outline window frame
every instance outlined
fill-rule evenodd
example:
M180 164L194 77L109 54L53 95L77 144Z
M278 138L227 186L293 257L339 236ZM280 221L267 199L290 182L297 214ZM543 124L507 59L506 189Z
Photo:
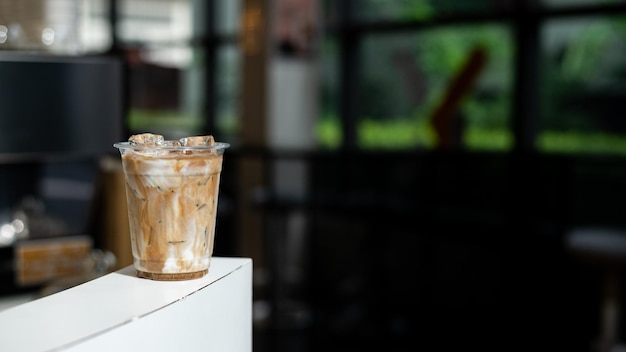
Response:
M428 29L445 26L489 22L506 24L512 29L515 53L513 66L513 89L511 109L511 129L513 137L512 152L517 153L537 153L535 142L539 112L539 99L541 34L542 25L550 20L572 17L626 15L626 3L583 5L571 5L560 7L545 7L540 4L540 0L518 1L512 4L510 9L502 9L479 13L464 13L436 16L427 20L401 20L359 21L354 18L355 0L343 1L327 2L327 6L335 6L334 11L337 15L335 22L326 24L325 31L327 35L334 36L339 44L340 105L339 111L342 128L342 141L339 148L343 150L358 150L357 130L358 120L358 109L356 102L360 67L354 64L359 62L359 51L363 38L368 35L382 33L417 32Z
M537 117L539 113L539 97L537 93L540 80L539 56L541 44L540 34L543 24L549 20L573 17L626 15L626 2L583 5L570 5L559 7L548 7L540 5L540 0L515 1L510 9L498 9L481 13L463 13L435 16L427 20L404 20L361 21L354 18L356 0L325 1L322 6L333 6L332 11L337 15L328 21L324 21L324 35L336 37L338 49L340 105L338 109L341 125L341 137L340 150L358 150L357 130L358 120L357 92L360 75L359 54L363 38L371 34L386 33L417 32L437 27L489 22L505 24L511 28L516 53L513 65L513 89L511 109L511 129L513 136L513 152L531 153L536 152L535 139L537 135ZM217 56L222 45L238 45L237 34L220 34L216 27L216 1L207 1L204 6L206 25L205 32L202 36L192 38L190 45L199 47L205 51L204 62L205 68L205 104L203 110L204 132L214 134L220 139L219 133L216 129L216 113L214 101L217 97ZM117 34L119 0L109 0L109 12L111 27L111 53L119 54L124 46Z

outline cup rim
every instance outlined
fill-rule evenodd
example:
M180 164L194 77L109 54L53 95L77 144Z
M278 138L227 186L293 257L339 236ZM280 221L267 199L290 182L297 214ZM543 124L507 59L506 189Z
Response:
M212 145L186 146L159 145L151 145L133 144L127 141L122 142L118 142L113 144L113 146L119 149L128 149L144 151L145 150L157 150L180 151L207 150L222 150L230 147L230 143L220 142L216 142Z

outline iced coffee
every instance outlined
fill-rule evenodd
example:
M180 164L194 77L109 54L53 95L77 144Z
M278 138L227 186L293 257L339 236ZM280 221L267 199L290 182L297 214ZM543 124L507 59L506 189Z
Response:
M184 280L198 278L207 275L213 250L218 200L218 195L223 155L228 144L215 142L212 136L194 136L173 140L166 140L159 134L144 133L131 136L128 141L114 144L120 151L126 183L126 193L132 252L134 259L134 266L139 277L157 280Z

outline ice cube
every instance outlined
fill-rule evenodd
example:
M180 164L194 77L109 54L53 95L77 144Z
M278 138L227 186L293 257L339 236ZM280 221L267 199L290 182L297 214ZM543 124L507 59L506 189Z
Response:
M161 135L149 133L143 133L130 136L128 141L129 141L131 145L136 145L155 146L162 145L164 141L164 137Z
M181 145L184 146L190 147L195 146L212 146L215 144L214 137L211 135L208 135L204 136L194 136L182 138L180 140Z
M179 147L182 145L180 141L176 140L165 140L160 144L161 146L170 147Z

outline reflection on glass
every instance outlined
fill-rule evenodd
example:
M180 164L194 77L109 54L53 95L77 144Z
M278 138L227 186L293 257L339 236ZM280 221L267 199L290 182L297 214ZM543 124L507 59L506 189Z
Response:
M362 61L357 104L359 112L357 131L358 145L362 148L435 148L445 135L453 138L458 146L468 149L480 149L499 150L510 148L512 142L509 124L512 83L512 48L510 34L504 27L493 25L453 27L408 34L384 34L367 36L363 43L361 55ZM465 65L476 51L480 51L485 59L484 64L478 68L468 67L473 79L462 82L462 92L457 92L452 83L457 82ZM445 134L437 135L435 116L443 112L448 123ZM448 107L442 105L447 98Z
M622 103L626 97L626 63L623 58L626 57L626 17L596 17L561 20L553 20L547 23L542 33L544 65L541 86L541 115L536 143L539 150L547 152L579 152L626 153L626 122L618 112L622 110Z

